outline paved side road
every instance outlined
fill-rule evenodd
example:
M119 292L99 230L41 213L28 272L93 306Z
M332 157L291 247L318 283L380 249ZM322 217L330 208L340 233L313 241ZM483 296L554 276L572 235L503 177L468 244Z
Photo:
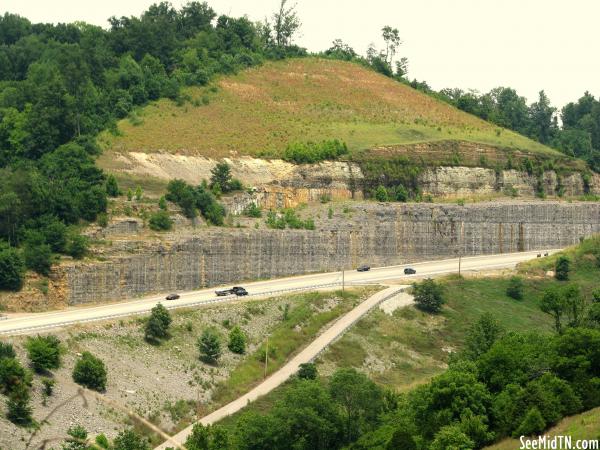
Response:
M298 371L300 365L311 361L320 354L323 350L340 336L346 330L374 307L383 301L399 293L408 286L393 286L378 292L361 303L349 312L340 318L290 361L260 384L244 395L201 419L200 423L207 425L215 423L222 419L239 411L249 403L268 393L283 383ZM172 437L174 442L165 442L155 450L164 450L170 447L176 448L175 443L183 444L191 432L194 425L191 425ZM407 297L399 307L405 306L411 303L413 298Z
M72 307L59 311L29 314L9 314L5 320L0 320L0 334L28 334L37 333L41 330L85 322L146 313L159 302L170 308L198 306L216 301L213 288L181 293L181 298L174 301L165 301L164 295L148 297L116 303L84 307ZM345 272L345 283L352 284L374 283L394 279L401 279L409 283L416 277L429 277L458 271L458 259L453 259L439 260L410 264L417 270L417 275L404 275L403 270L408 264L403 265L373 268L368 272L357 272L353 270ZM321 286L338 287L342 280L341 272L321 273L263 281L243 283L251 295L264 297L283 292L304 289L316 289ZM514 267L517 263L534 258L539 251L524 252L495 255L486 255L462 258L462 270L466 272L472 270L485 270ZM217 298L220 302L236 301L235 296Z

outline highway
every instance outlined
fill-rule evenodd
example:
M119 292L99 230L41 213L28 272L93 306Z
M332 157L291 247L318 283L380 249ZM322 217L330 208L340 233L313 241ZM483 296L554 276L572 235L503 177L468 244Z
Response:
M51 312L24 314L9 314L0 321L0 335L36 333L43 330L81 323L146 313L160 301L169 308L191 307L220 302L229 302L239 300L237 296L215 297L215 288L180 293L181 297L177 300L168 301L164 299L165 294L151 296L138 299L92 306L71 307ZM374 268L367 272L346 271L343 278L346 285L365 284L397 280L402 283L410 283L414 278L432 277L458 271L458 258ZM288 291L307 289L326 289L339 288L342 282L342 272L331 272L245 283L243 285L252 297L264 297ZM520 262L535 258L536 254L549 250L538 250L525 252L463 257L461 263L462 272L472 271L489 270L513 267ZM404 275L403 269L410 266L417 270L415 275Z

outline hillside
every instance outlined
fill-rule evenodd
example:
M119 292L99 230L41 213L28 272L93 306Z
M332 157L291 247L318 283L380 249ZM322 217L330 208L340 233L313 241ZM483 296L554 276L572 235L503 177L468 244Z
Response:
M163 99L137 111L133 116L119 122L117 136L106 132L99 138L105 149L122 152L136 151L153 152L165 150L174 153L212 157L243 155L275 157L291 142L337 138L346 142L351 151L395 144L408 144L445 141L467 141L559 157L564 155L522 136L479 119L400 83L354 63L314 58L305 58L266 63L262 66L243 71L233 76L222 77L209 86L188 88L185 92L190 100L179 106L170 100ZM101 165L110 168L112 158L109 150L101 160Z

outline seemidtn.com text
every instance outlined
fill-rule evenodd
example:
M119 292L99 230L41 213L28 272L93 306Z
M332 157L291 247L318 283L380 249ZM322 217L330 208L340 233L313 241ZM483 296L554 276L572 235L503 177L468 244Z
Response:
M600 448L599 439L575 440L570 436L559 435L555 436L542 435L537 437L532 437L520 436L520 449L535 450L542 450L546 449L559 450L599 450Z

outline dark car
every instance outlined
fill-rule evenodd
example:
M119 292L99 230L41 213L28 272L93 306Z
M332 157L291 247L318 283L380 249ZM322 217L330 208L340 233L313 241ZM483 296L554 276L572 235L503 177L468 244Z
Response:
M359 272L365 272L370 270L370 266L366 265L362 265L357 268L358 273Z
M231 289L231 290L235 295L240 296L244 296L248 295L248 293L245 288L236 286Z
M226 289L228 290L219 290L215 291L215 294L218 296L225 296L230 295L233 293L231 289Z
M176 300L180 298L180 295L178 294L173 293L166 296L166 300Z
M407 275L416 274L416 270L412 268L405 268L404 270L404 274Z

